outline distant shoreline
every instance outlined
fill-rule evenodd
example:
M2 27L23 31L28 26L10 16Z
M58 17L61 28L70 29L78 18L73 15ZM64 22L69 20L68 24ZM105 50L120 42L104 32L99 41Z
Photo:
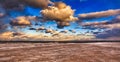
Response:
M120 40L75 40L73 41L0 41L0 43L97 43L102 42L100 43L111 42L120 42Z

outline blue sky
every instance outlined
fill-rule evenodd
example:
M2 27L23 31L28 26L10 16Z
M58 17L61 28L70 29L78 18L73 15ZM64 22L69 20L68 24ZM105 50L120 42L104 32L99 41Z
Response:
M66 4L71 6L73 10L74 8L76 11L75 12L75 16L77 16L79 14L88 13L92 12L103 11L111 9L119 9L120 7L120 0L53 0L56 1L62 1L66 3ZM11 11L10 15L13 17L24 15L31 15L40 16L40 9L38 8L33 8L29 6L25 6L27 7L23 10L25 11L19 12L21 11ZM85 29L87 30L81 29L75 29L76 26L79 26L75 23L71 23L71 26L63 28L64 29L59 29L60 30L73 29L77 31L78 32L84 32L89 30ZM89 22L100 21L107 20L111 20L114 16L110 17L107 17L98 19L88 20L83 20L83 22ZM55 23L56 24L55 22L47 22L43 24L45 25L43 26L47 27L52 26L52 29L57 29L56 27ZM26 29L28 32L27 28L23 30L26 32ZM36 33L34 32L32 31L32 33ZM55 26L53 26L54 24Z
M67 3L66 4L71 6L73 8L71 9L76 9L75 14L75 15L83 13L87 13L91 12L102 11L112 9L119 9L120 7L120 0L72 0L74 1L70 0L64 0L63 2ZM39 10L41 10L36 8L34 9L35 8L26 7L25 11L28 11L26 12L34 15L39 15ZM55 0L58 1L63 1L61 0Z

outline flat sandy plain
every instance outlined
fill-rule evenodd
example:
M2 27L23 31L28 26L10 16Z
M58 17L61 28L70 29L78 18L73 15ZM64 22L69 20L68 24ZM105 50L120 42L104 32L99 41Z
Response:
M120 42L100 42L96 43L1 43L0 46L0 62L120 62Z

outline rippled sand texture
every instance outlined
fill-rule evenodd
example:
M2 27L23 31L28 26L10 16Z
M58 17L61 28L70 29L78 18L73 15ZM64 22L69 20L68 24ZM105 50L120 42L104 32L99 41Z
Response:
M0 44L0 62L119 62L120 60L120 43L85 43L87 44L83 43L7 43L9 44L5 43L7 44Z

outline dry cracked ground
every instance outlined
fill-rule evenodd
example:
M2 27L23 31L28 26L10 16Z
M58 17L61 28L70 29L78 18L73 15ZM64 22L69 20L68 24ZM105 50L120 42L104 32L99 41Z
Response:
M110 43L109 41L109 43L105 42L106 43L1 43L0 46L0 62L120 62L120 44L119 42L115 43L114 41L114 43Z

